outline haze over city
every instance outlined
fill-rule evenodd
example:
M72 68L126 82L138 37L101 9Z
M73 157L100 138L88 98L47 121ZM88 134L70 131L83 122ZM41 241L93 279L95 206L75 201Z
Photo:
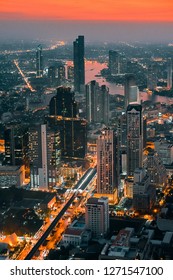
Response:
M173 62L173 21L172 17L173 3L169 1L153 0L140 3L135 0L79 1L40 0L36 1L8 0L0 0L0 173L0 260L145 260L173 260ZM147 261L147 267L126 268L112 267L102 266L103 275L163 275L164 271L162 267L149 267ZM12 275L30 275L30 268L19 270L16 265L11 271ZM76 275L87 276L87 269L80 267ZM43 268L38 275L51 275Z
M18 39L42 39L47 40L56 38L57 39L70 41L79 34L84 34L87 41L108 41L115 42L122 41L163 42L172 41L172 35L173 21L172 17L173 3L169 0L164 1L148 0L144 2L133 0L114 1L112 0L103 1L98 0L94 1L62 1L48 0L34 2L34 0L28 1L19 0L15 1L5 1L1 0L0 13L0 32L1 40Z
M172 35L173 23L169 22L160 23L142 22L106 21L48 21L30 21L12 20L6 21L4 20L0 22L0 34L1 40L15 40L19 39L30 40L40 39L41 40L48 40L53 39L64 40L70 42L78 34L84 34L87 42L117 42L121 41L132 42L136 41L145 42L167 42L173 43Z

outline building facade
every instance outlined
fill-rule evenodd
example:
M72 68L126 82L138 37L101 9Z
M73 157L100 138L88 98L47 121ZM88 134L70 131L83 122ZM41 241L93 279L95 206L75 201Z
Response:
M30 166L31 188L40 188L47 189L57 184L58 178L58 171L60 164L61 155L60 142L60 137L59 132L56 132L48 128L46 124L44 124L30 129L29 134L29 148Z
M79 118L77 114L77 105L74 98L74 92L72 92L70 88L62 87L57 88L57 94L51 100L49 106L49 110L48 123L51 128L56 130L60 132L61 146L61 153L62 157L69 158L84 158L86 151L86 120Z
M40 45L38 45L36 52L36 77L39 78L43 76L43 59L42 46Z
M109 121L109 89L104 85L103 85L100 87L98 83L94 80L93 80L86 85L86 118L89 123L103 123L106 125L108 125Z
M83 89L84 91L85 79L85 67L84 54L85 50L84 45L84 36L80 35L73 43L73 53L74 71L74 89L75 91L80 93Z
M102 134L98 137L97 142L97 193L111 195L113 200L117 199L117 194L119 179L119 150L117 138L116 134L113 130L107 129L102 131Z
M100 237L104 237L108 233L109 227L109 209L108 198L106 197L102 197L100 198L89 198L86 204L85 220L86 224L86 228L90 229L92 233L92 236L96 238Z
M127 175L131 177L132 176L133 177L134 172L136 168L142 167L143 157L143 127L142 110L142 106L138 104L129 104L127 108Z

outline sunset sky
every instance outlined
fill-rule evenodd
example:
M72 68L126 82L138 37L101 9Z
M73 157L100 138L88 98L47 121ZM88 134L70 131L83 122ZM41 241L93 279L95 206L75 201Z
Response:
M11 19L18 20L87 20L107 20L130 21L146 21L173 22L173 1L171 0L101 0L29 0L0 0L0 19L7 20Z

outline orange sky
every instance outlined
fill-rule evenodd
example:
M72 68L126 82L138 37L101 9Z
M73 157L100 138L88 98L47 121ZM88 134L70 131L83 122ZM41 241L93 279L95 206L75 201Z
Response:
M142 21L173 21L173 0L29 0L0 0L0 19L19 19L26 20L30 19L65 20L120 20L135 21L133 20Z

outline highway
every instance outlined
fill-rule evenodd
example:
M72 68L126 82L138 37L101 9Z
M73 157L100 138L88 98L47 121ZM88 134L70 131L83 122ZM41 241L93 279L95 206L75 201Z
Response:
M43 234L25 258L25 260L31 260L34 255L39 248L43 243L57 224L67 210L70 206L78 194L78 193L81 189L83 191L93 179L96 175L96 168L90 168L90 169L86 171L84 175L83 175L75 186L74 185L73 192L74 192L65 205L58 214L52 222L48 228Z

